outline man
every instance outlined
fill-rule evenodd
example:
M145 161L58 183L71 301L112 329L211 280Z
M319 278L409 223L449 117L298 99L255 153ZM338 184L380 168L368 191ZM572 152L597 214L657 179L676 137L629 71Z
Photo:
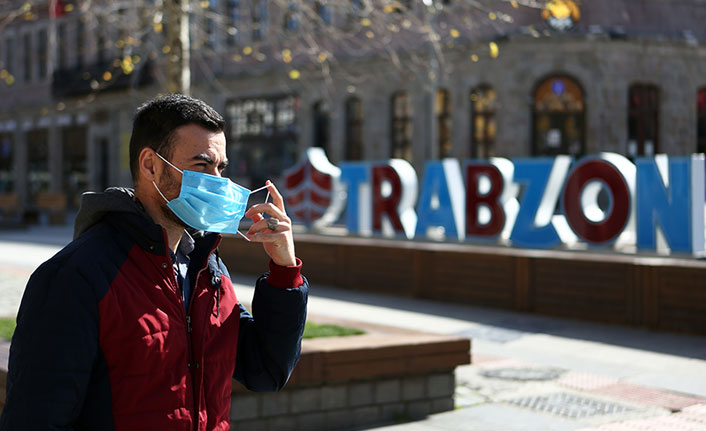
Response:
M290 219L286 215L282 197L272 183L266 184L274 202L254 205L246 213L230 212L237 203L233 195L245 190L220 176L227 163L223 118L204 102L177 94L150 101L136 110L130 146L130 160L135 189L111 188L102 193L85 193L75 223L75 240L36 270L29 281L22 300L10 352L6 402L0 422L0 430L165 430L196 431L228 430L232 377L254 391L277 391L284 386L298 360L305 319L308 284L300 274L301 262L295 258ZM261 244L271 259L269 273L258 279L252 304L255 318L237 302L230 277L217 251L222 235L205 231L235 232L241 215L254 220L245 237ZM193 177L204 184L191 184Z

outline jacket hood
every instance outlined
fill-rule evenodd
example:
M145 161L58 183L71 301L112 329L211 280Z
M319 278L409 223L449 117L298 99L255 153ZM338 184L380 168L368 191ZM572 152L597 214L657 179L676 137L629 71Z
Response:
M134 199L134 190L130 188L116 187L111 187L102 192L87 192L82 195L81 200L80 208L74 223L74 239L78 237L83 233L110 213L122 213L135 214L150 219L149 215L145 212L141 205Z

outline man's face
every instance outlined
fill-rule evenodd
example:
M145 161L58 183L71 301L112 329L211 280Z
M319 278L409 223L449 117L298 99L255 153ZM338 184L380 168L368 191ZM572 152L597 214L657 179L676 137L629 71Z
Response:
M169 160L173 165L182 170L187 170L219 176L228 164L226 156L226 140L223 132L212 132L196 124L189 124L177 128L172 139L172 155ZM161 175L156 182L165 197L171 201L179 196L181 187L181 173L160 160L162 166ZM160 207L165 217L182 226L187 227L166 205L160 196L161 203Z

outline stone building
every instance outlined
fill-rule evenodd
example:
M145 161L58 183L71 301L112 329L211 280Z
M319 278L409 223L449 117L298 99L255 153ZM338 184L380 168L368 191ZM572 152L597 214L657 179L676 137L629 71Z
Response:
M632 157L660 153L679 155L706 151L706 3L702 0L481 1L472 3L460 0L356 1L214 0L193 3L190 15L192 94L207 101L226 116L228 127L229 177L250 187L277 176L309 146L323 146L332 161L407 158L420 173L426 160L447 157L467 158L496 156L517 157L563 154L578 156L609 150ZM34 1L31 9L14 0L0 7L0 194L17 196L15 203L28 212L36 206L39 193L65 195L69 209L76 207L80 191L130 184L128 149L132 113L139 104L164 90L164 48L160 38L159 1L133 2L123 9L122 2ZM357 40L356 50L344 50L344 36ZM370 20L379 7L387 16Z

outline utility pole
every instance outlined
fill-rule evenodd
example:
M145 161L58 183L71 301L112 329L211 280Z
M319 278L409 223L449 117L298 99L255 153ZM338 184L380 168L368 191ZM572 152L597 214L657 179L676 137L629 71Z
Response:
M189 29L189 4L188 0L164 0L164 8L167 24L167 60L166 64L167 90L171 93L179 93L189 95L191 79L190 72L190 52Z

